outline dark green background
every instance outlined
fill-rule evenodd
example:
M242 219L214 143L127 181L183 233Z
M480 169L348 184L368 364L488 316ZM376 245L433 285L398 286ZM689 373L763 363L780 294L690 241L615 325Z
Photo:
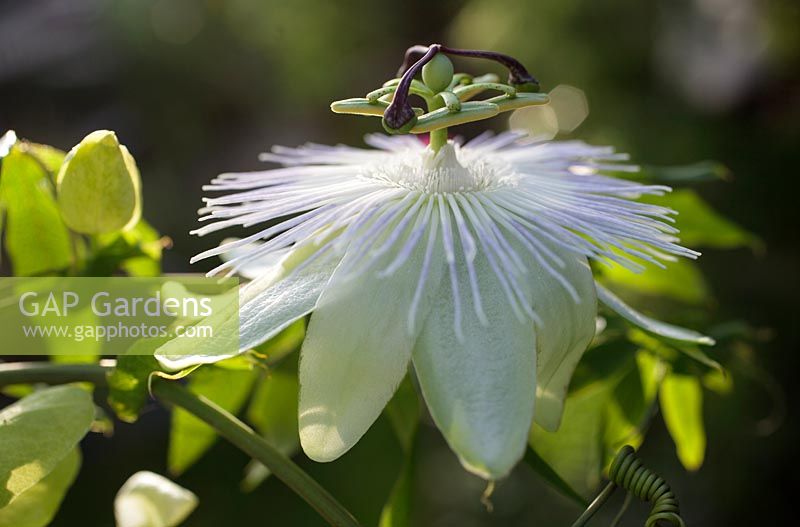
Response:
M164 259L165 271L205 270L187 265L189 257L218 240L189 238L204 183L220 171L258 169L257 154L275 143L293 145L306 141L358 144L363 133L378 131L379 121L332 115L327 108L331 100L364 94L392 76L408 44L438 41L461 47L487 47L519 57L548 89L561 83L580 87L588 96L590 115L573 136L615 145L642 163L677 164L715 158L732 170L732 181L706 184L698 189L717 209L763 238L766 251L707 251L700 262L719 301L710 307L718 319L746 319L772 336L756 345L758 359L776 378L788 411L776 432L761 436L757 422L776 410L762 384L740 385L730 398L707 394L705 407L709 444L705 466L696 474L683 473L661 423L654 427L641 455L673 483L691 526L775 525L797 505L791 487L796 482L798 335L797 173L800 162L800 5L796 1L718 0L520 0L453 2L174 0L14 0L0 2L0 129L13 128L22 137L67 149L95 128L113 128L135 156L143 175L145 216L175 243ZM581 512L549 490L524 465L498 487L493 515L479 504L482 482L462 471L434 428L424 427L425 450L419 464L415 516L420 526L566 526ZM85 464L54 526L112 525L112 498L123 481L137 469L165 472L167 413L154 406L135 426L120 424L113 440L93 436L84 441ZM202 504L185 525L323 525L319 518L277 481L270 480L252 495L241 495L237 487L246 457L222 443L178 481L198 494ZM352 452L334 464L318 465L298 460L368 525L374 525L400 462L400 451L386 422L380 420ZM637 504L622 525L641 525L644 507ZM490 125L502 130L506 119L497 117Z

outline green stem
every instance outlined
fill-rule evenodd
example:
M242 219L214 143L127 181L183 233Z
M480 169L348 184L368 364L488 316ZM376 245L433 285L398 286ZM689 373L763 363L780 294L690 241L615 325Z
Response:
M324 517L330 525L337 527L359 527L357 520L321 486L298 466L278 451L237 418L201 396L193 394L179 383L156 377L152 383L152 394L161 401L182 408L205 422L233 444L252 457L265 465L275 476L286 484ZM35 383L60 384L75 382L90 382L104 387L107 383L107 373L113 369L113 361L103 361L103 364L58 364L43 362L0 363L0 388L10 385Z
M448 136L448 132L447 128L442 128L437 130L430 132L430 146L434 152L438 152L447 142Z
M572 527L582 527L586 525L591 518L605 503L613 493L616 488L616 484L612 482L609 482L599 495L595 499L578 519L573 523Z
M62 384L76 382L88 382L101 386L106 385L106 375L113 367L113 363L93 364L59 364L47 362L17 362L15 363L0 363L0 388L8 385L41 383L50 384Z
M448 131L447 126L436 130L431 131L429 135L429 144L431 149L436 153L447 143L448 137ZM428 112L434 111L444 107L445 103L442 97L437 95L426 100Z

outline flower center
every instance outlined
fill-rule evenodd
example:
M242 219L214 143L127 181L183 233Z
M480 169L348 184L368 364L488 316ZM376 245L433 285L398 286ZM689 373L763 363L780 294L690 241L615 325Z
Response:
M384 163L373 165L363 173L363 177L391 186L430 194L484 191L504 185L508 180L497 167L467 154L454 143L450 141L436 153L429 148L422 150L409 152L402 156L393 156Z

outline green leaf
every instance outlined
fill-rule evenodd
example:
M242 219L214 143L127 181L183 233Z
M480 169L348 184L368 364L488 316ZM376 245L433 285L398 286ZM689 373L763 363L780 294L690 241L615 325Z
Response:
M732 375L728 374L727 371L711 370L702 376L702 383L703 387L716 393L723 396L728 395L731 393L734 387L734 383Z
M7 385L3 387L0 391L2 394L15 399L20 399L28 395L29 395L35 391L35 387L30 384L17 384L13 385Z
M249 371L259 364L257 360L251 354L246 353L214 363L215 367L232 370L245 370Z
M532 448L529 445L524 458L526 463L549 484L563 495L571 499L581 506L588 507L588 501L575 490Z
M702 387L699 379L693 376L672 373L666 377L662 385L659 396L662 411L667 428L676 446L678 458L687 470L698 470L703 463L706 444L706 438L703 421L702 408Z
M529 444L544 461L571 487L583 496L589 495L599 484L604 463L603 434L604 411L614 384L612 380L592 383L569 395L566 400L561 424L557 432L548 432L536 424L532 427Z
M129 276L146 277L159 275L161 271L161 263L162 249L170 243L170 239L161 237L157 231L142 218L134 227L123 231L99 235L95 237L98 247L87 263L83 274L89 276L109 276L118 270L124 270Z
M260 381L254 391L252 399L246 413L247 419L267 442L286 456L292 456L299 448L298 415L298 397L299 387L295 364L287 364L271 370L267 376ZM256 461L252 461L246 469L242 487L247 492L254 490L270 473L267 467Z
M55 176L64 160L67 153L51 146L24 141L20 144L20 148L27 154L34 158L37 162L41 164L50 176Z
M169 339L165 338L151 338L139 340L124 354L118 356L116 365L108 377L109 392L108 403L121 421L132 423L136 421L148 397L148 384L149 376L155 371L160 371L159 365L152 352Z
M676 345L677 349L687 356L696 361L725 375L725 370L719 362L711 358L706 352L695 346L681 343L682 344Z
M666 262L666 270L650 265L642 273L635 273L619 265L601 269L601 283L608 286L613 290L619 289L641 295L660 297L665 297L690 304L700 304L709 299L709 290L700 270L694 262L683 258L673 262Z
M532 428L529 445L548 467L575 493L581 496L589 496L600 482L602 470L607 467L622 444L641 444L644 430L653 409L658 386L665 372L665 366L645 352L635 352L635 348L625 341L617 340L605 343L589 350L580 363L572 383L572 388L566 400L565 411L561 426L556 432L549 433L537 425ZM555 489L565 492L562 484L555 484Z
M248 370L238 370L208 366L199 368L188 377L188 387L191 391L208 399L232 414L236 414L244 404L251 390L256 372ZM172 414L168 453L168 465L170 472L177 475L182 473L198 460L214 443L217 436L213 428L184 410L175 407Z
M75 353L69 352L69 354L54 354L49 357L50 361L54 363L65 364L86 364L97 363L99 356L95 353ZM88 346L89 350L83 350L86 351L91 351L95 349L94 343L90 346ZM86 387L90 388L94 385L90 383L84 383ZM102 347L101 342L97 347L98 349ZM83 342L89 344L86 340Z
M256 352L265 356L270 364L274 364L291 353L299 349L305 336L306 324L305 319L301 318L287 327L271 339L255 348Z
M67 456L45 477L32 487L20 495L12 502L0 510L0 525L18 527L44 527L51 522L59 508L66 493L74 481L79 471L81 460L79 448L73 448Z
M126 148L120 144L113 131L99 130L88 135L68 153L59 171L57 179L58 203L65 222L73 231L89 234L104 233L131 227L137 223L141 215L140 176L134 160Z
M636 364L640 375L644 400L651 402L655 401L664 378L668 372L667 364L663 361L653 354L643 350L639 350L636 354Z
M631 329L628 333L628 337L630 341L638 345L643 349L671 362L675 362L678 358L678 354L682 354L705 366L716 370L724 373L724 369L719 362L713 359L698 347L684 342L678 342L668 338L660 338L664 335L656 335L644 332L638 329Z
M609 456L627 443L637 449L642 443L645 421L654 399L646 397L647 391L644 386L643 379L638 368L632 366L614 387L611 392L605 411L603 433L603 441L605 446L606 460L604 464L611 460Z
M698 332L663 322L646 316L625 303L613 293L600 284L596 284L598 299L608 307L627 320L650 333L669 339L680 341L685 344L694 343L708 345L715 345L714 340Z
M131 256L122 262L121 267L129 276L158 276L161 272L161 261L163 248L171 246L171 240L160 235L157 230L144 220L140 220L133 228L122 232L122 236L132 245L137 247L139 254Z
M70 234L63 222L54 199L50 181L41 165L31 157L23 153L17 146L3 159L0 175L0 199L6 212L5 227L5 249L9 256L15 276L30 276L67 268L73 261Z
M48 336L46 339L47 343L47 351L51 356L51 360L55 362L94 362L98 355L102 354L103 341L95 339L86 339L79 341ZM101 323L99 318L89 305L80 308L74 309L59 316L59 323L66 327L74 328L80 326L94 326Z
M38 391L16 402L0 411L0 444L2 448L0 459L0 508L5 506L50 474L84 436L89 430L95 415L95 408L90 396L86 391L74 386L59 386Z
M706 247L724 249L746 246L756 249L761 246L761 241L754 235L719 214L694 191L689 189L679 189L663 196L653 196L643 197L642 201L648 202L671 208L678 212L676 224L680 231L681 244L688 247Z

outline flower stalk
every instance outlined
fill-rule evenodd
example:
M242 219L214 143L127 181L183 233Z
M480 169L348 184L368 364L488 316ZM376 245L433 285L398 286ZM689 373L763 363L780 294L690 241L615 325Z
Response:
M438 129L431 131L429 137L429 146L434 152L438 152L447 142L448 138L448 127L443 127ZM434 111L445 106L444 100L440 97L433 97L428 104L428 106L430 111Z

